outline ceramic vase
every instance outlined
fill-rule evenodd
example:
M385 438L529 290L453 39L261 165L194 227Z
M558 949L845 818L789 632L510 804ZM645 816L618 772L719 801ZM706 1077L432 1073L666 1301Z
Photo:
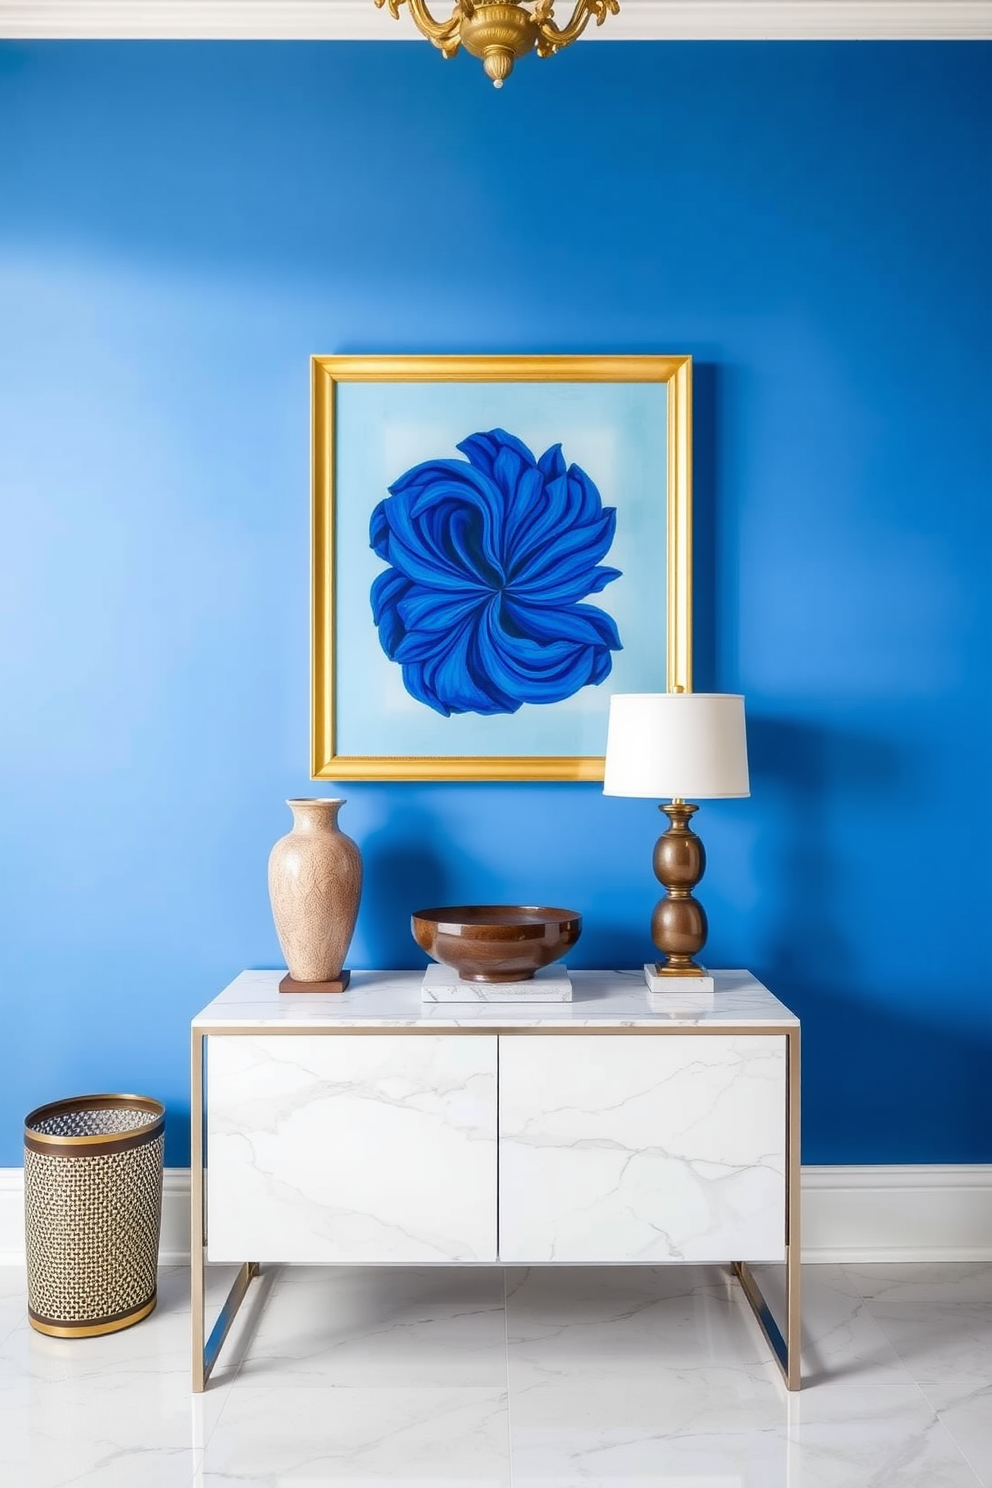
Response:
M326 982L339 978L354 931L362 888L362 860L358 845L338 828L338 813L345 800L316 798L287 800L293 815L293 829L276 843L270 854L268 871L270 899L278 938L291 977L298 982Z

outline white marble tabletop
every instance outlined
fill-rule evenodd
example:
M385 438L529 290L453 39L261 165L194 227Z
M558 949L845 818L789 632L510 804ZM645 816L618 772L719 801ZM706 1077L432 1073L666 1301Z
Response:
M354 971L347 991L341 994L282 994L277 990L284 971L245 970L193 1019L193 1029L223 1030L291 1027L299 1032L378 1027L403 1028L573 1028L683 1026L755 1028L799 1026L797 1017L746 970L714 971L715 989L711 997L680 993L651 995L641 968L634 970L568 971L574 987L571 1003L523 1004L440 1004L421 1001L422 971Z

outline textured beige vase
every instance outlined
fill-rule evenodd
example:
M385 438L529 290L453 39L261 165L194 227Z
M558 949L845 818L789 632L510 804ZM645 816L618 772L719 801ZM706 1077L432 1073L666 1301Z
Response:
M276 843L270 854L268 874L271 905L279 942L291 977L302 982L328 981L339 977L353 935L362 888L362 858L356 843L338 829L337 816L344 799L288 799L294 820L293 829Z

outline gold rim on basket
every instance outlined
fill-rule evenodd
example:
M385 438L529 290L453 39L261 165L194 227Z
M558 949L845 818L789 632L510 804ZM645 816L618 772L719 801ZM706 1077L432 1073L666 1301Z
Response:
M111 1094L107 1093L68 1098L41 1106L30 1112L25 1119L24 1141L29 1150L47 1155L90 1157L108 1153L127 1151L157 1137L164 1128L165 1108L161 1103L149 1097L130 1094ZM117 1132L105 1132L73 1136L36 1130L41 1123L89 1110L108 1110L145 1110L149 1115L148 1122Z

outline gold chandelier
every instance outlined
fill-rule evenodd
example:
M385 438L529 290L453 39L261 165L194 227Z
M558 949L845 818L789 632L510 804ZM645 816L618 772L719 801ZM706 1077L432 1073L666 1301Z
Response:
M553 19L554 0L537 0L531 7L520 3L477 3L473 0L455 0L454 10L447 21L438 21L430 14L425 0L374 0L379 9L386 3L392 16L398 20L400 4L407 3L417 27L448 59L462 47L483 62L484 69L496 88L500 88L513 69L515 61L535 49L540 57L549 57L579 38L591 18L601 25L608 15L619 13L619 0L576 0L572 16L564 27L558 28Z

